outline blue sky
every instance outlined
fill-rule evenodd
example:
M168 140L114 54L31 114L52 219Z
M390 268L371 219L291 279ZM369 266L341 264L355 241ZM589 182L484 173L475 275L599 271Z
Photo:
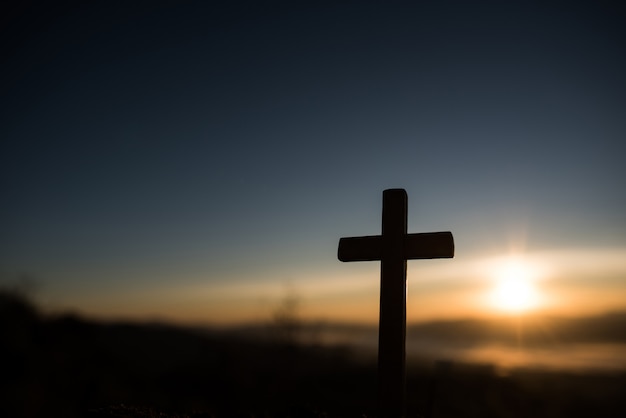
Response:
M384 5L371 2L323 3L243 2L219 6L197 2L158 2L150 6L122 5L17 6L5 21L1 126L2 236L0 240L0 280L7 284L23 273L37 278L39 298L49 305L100 314L176 316L181 306L197 305L195 318L215 319L210 307L255 286L296 287L305 303L315 280L338 282L340 277L367 275L367 294L375 300L376 265L343 265L335 259L339 236L379 234L382 189L401 186L409 192L409 231L451 230L455 236L458 265L516 249L528 252L578 250L618 253L626 247L626 170L623 159L626 154L626 58L624 52L623 8L609 2L507 3L424 2ZM239 301L250 313L268 306L279 291Z

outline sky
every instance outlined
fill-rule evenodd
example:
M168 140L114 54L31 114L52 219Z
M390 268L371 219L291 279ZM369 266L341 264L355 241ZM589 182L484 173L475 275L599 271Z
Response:
M624 7L616 2L462 2L246 2L159 1L155 2L11 3L2 14L0 141L0 285L11 286L28 276L37 302L51 311L69 310L95 317L219 324L269 320L285 299L297 299L299 316L313 320L375 322L378 315L379 263L339 263L336 248L340 237L380 234L383 189L406 188L409 199L409 232L453 231L456 249L455 259L408 262L408 320L494 315L506 311L507 299L498 299L498 283L516 275L533 286L528 306L551 314L586 315L626 309L626 32Z

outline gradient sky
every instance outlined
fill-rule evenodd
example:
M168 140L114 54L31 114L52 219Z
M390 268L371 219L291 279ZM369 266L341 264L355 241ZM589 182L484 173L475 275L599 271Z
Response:
M223 2L157 2L95 2L48 6L14 4L2 19L0 146L1 193L0 284L13 284L22 274L35 278L37 299L50 309L70 309L91 315L218 323L267 319L284 295L296 295L303 317L336 320L376 320L378 311L379 263L340 263L336 256L339 237L379 234L383 188L405 188L409 194L409 232L452 230L457 252L454 260L410 261L408 319L474 315L488 309L484 298L498 258L514 254L535 267L547 308L572 315L626 308L626 13L616 2L486 2L444 1L381 4L374 2Z

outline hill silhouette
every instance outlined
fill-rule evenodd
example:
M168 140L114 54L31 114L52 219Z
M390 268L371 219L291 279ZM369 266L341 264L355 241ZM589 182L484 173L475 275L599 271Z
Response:
M17 294L2 292L0 296L0 357L4 363L0 389L3 397L0 407L0 417L45 417L116 416L130 416L158 411L162 414L203 414L207 416L248 416L252 413L261 413L273 416L313 414L317 404L335 405L339 409L351 406L350 393L360 397L372 390L366 383L375 381L374 371L351 362L348 349L306 348L283 342L265 342L225 333L199 331L160 324L100 323L86 320L75 315L44 317L26 300Z
M256 338L253 333L193 329L161 324L106 323L87 320L76 315L45 316L20 294L3 291L0 295L0 356L3 364L0 376L0 416L13 417L250 417L358 417L375 415L376 365L348 347L298 344L294 341ZM626 416L626 377L625 373L560 372L541 370L516 370L504 376L490 364L467 364L445 360L412 365L407 382L409 416L438 417L547 417ZM427 336L478 342L481 329L480 323L453 322L416 326L409 332L420 332ZM603 333L596 329L588 335Z

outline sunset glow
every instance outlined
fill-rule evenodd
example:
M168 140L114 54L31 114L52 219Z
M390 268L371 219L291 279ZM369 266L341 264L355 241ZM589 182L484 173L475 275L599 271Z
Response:
M496 286L492 295L495 306L503 310L518 312L527 310L536 305L536 293L534 288L528 280L512 278L501 280Z
M491 302L494 307L500 310L515 313L523 312L537 307L540 303L540 296L534 282L537 277L538 273L537 269L520 259L509 259L499 264L494 270L495 283L490 295Z

